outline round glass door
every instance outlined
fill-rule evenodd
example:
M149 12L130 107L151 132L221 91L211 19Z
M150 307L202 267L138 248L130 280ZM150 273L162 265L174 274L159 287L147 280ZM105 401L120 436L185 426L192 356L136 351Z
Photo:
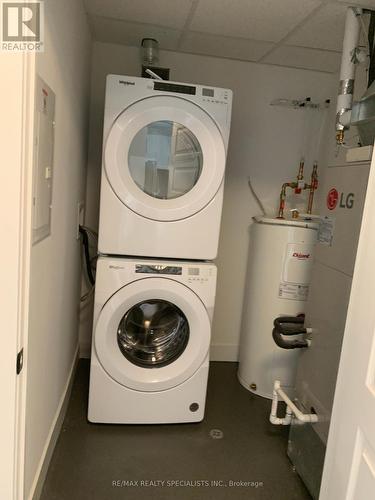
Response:
M140 367L151 368L166 366L178 358L186 348L189 337L189 325L186 317L180 308L168 301L157 299L150 299L136 304L127 311L120 321L117 332L117 340L121 353L132 363Z
M203 155L201 147L195 135L185 126L179 123L167 120L161 120L152 122L140 129L131 142L128 155L128 164L131 177L138 187L145 193L154 198L163 199L172 199L180 197L190 191L196 184L201 174L203 162Z
M149 392L166 390L181 384L195 373L207 356L210 343L211 327L209 315L204 304L191 289L178 281L157 277L139 279L124 286L112 295L104 305L97 320L94 332L94 347L99 363L110 377L122 385L131 389Z
M131 210L142 217L162 222L181 220L192 216L200 211L213 200L223 182L224 176L226 153L225 144L221 133L215 121L197 105L182 98L169 96L152 96L136 102L124 110L115 120L106 133L103 161L106 176L111 188L121 202Z

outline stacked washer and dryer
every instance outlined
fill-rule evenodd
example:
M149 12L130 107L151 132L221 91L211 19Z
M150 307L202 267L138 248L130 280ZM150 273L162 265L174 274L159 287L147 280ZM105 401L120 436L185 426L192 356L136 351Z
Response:
M115 75L108 75L106 88L99 235L91 363L88 419L92 422L113 423L173 423L201 421L204 415L209 362L209 351L216 286L216 266L211 262L217 254L222 206L225 165L230 128L232 91L225 89Z

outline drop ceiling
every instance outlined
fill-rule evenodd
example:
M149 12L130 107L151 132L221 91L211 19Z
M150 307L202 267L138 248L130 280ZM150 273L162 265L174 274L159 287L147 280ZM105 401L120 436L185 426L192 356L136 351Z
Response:
M158 39L161 49L293 67L311 69L327 72L335 72L339 69L346 10L348 5L356 5L375 10L375 0L257 0L84 0L94 40L139 47L143 37L152 37Z

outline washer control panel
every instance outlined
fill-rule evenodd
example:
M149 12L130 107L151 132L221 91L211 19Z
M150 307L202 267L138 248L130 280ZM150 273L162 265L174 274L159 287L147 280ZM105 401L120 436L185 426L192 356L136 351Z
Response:
M197 267L189 266L187 269L187 278L189 283L203 283L207 282L211 279L213 275L213 271L211 267Z
M160 275L180 276L189 283L205 283L211 280L214 275L214 268L210 266L205 266L205 267L194 265L181 266L168 264L135 264L134 268L135 274Z

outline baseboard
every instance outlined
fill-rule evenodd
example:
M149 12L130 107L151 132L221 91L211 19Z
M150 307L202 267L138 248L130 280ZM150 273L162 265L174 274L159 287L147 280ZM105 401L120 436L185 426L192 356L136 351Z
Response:
M66 384L51 426L35 476L28 499L31 500L39 500L50 462L58 437L60 433L67 409L73 383L75 373L78 361L79 348L77 347Z
M221 361L238 362L238 350L239 346L236 344L212 344L210 348L210 361Z

